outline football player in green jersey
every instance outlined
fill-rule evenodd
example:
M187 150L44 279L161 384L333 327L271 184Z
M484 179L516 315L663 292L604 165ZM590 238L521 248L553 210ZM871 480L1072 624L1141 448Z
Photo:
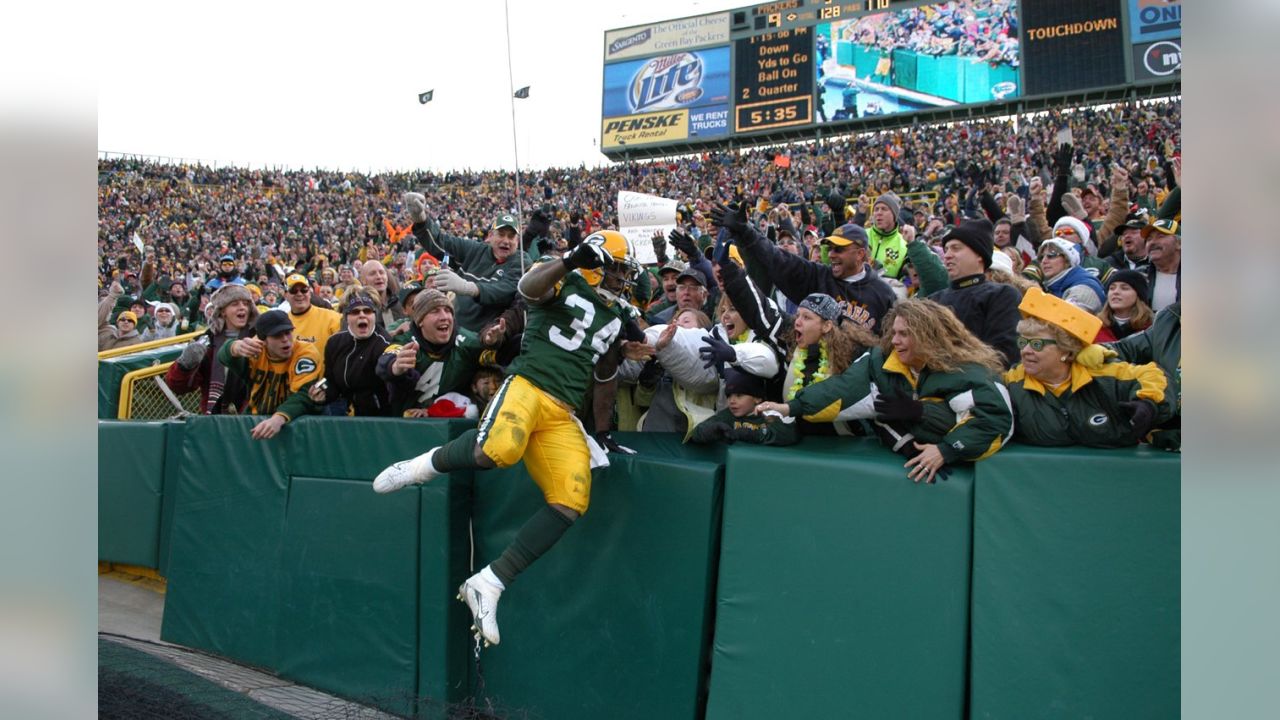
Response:
M375 492L388 493L463 468L481 469L510 466L522 460L548 503L526 522L502 556L461 584L460 597L473 612L473 630L490 645L500 640L495 607L502 591L536 559L550 549L589 505L592 456L584 428L574 415L593 379L604 384L610 379L595 377L594 369L604 354L614 355L621 334L632 340L644 339L635 320L640 313L625 299L626 289L640 271L631 243L617 231L599 231L585 239L563 259L543 259L522 277L517 288L530 305L520 353L509 369L510 373L482 416L478 428L420 456L395 463L382 471L372 484ZM613 451L623 450L604 432L595 437Z

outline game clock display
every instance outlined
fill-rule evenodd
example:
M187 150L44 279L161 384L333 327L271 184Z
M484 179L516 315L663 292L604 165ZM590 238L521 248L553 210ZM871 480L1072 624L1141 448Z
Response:
M739 39L735 43L735 84L733 97L736 108L735 132L747 132L812 123L812 103L814 82L812 33L810 28L796 28Z
M738 132L757 130L810 123L812 119L812 97L798 97L774 101L768 101L746 105L737 105L735 127Z

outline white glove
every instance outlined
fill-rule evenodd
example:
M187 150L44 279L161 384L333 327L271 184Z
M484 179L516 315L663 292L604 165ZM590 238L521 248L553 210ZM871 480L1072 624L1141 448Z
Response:
M1007 202L1007 210L1011 221L1014 225L1026 221L1025 205L1021 197L1017 195L1011 195Z
M426 205L426 200L424 194L413 192L409 192L402 195L402 200L405 206L405 209L412 223L424 222L427 218Z
M455 294L476 297L479 293L479 289L476 283L470 281L458 275L448 268L443 268L434 275L434 287L443 292L454 292Z

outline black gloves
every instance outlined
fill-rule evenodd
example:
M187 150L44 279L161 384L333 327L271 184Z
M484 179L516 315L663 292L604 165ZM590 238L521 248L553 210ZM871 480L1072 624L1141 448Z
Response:
M665 265L670 261L667 253L667 243L666 239L662 237L660 233L656 233L652 238L652 244L656 259L660 267Z
M698 350L705 368L714 368L719 375L723 376L725 364L736 360L736 353L731 345L713 336L709 335L703 339L704 346Z
M690 235L684 233L678 229L672 229L668 236L671 246L685 255L690 262L701 255L696 242Z
M713 225L724 228L736 237L746 234L749 229L747 212L745 203L739 203L736 208L718 202L710 211L711 219Z
M609 452L629 455L633 455L637 454L635 450L628 448L617 443L612 437L610 432L606 430L596 432L594 437L598 444Z
M645 388L651 389L655 387L662 374L663 370L662 366L657 362L656 358L652 358L646 362L637 378L637 383L641 386Z
M527 250L533 247L538 239L547 237L550 233L550 225L551 219L541 208L534 211L526 225L526 229L522 235L522 247Z
M604 248L602 239L595 235L593 239L584 241L577 246L570 254L563 258L563 262L567 268L571 270L577 268L587 269L612 268L614 263L612 255Z
M835 223L838 226L844 223L846 200L842 193L834 189L825 199L825 203L833 214Z
M690 439L699 443L713 443L725 439L727 435L732 429L731 425L721 422L705 422L697 427Z
M874 402L874 409L878 420L889 423L896 422L906 422L910 423L917 422L923 417L923 401L904 396L896 396L878 395Z
M1135 432L1139 438L1145 438L1150 432L1154 424L1155 414L1156 409L1153 403L1144 399L1119 403L1119 407L1128 413Z
M1069 173L1072 162L1073 152L1073 145L1066 143L1060 145L1055 157L1055 170L1060 174Z

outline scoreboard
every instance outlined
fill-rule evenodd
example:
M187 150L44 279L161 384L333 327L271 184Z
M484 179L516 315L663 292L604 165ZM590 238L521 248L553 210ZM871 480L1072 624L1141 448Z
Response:
M775 31L736 40L734 44L734 72L735 132L744 132L811 123L813 119L813 91L812 44L810 28L800 27Z
M1006 101L1026 95L1116 86L1135 80L1125 31L1132 12L1142 12L1147 43L1131 45L1158 77L1180 62L1179 38L1165 39L1177 0L1162 0L1159 14L1147 8L1152 0L1104 0L853 0L782 0L732 10L606 31L604 35L604 89L602 101L601 149L613 155L629 147L680 150L680 146L704 141L799 130L871 117Z

